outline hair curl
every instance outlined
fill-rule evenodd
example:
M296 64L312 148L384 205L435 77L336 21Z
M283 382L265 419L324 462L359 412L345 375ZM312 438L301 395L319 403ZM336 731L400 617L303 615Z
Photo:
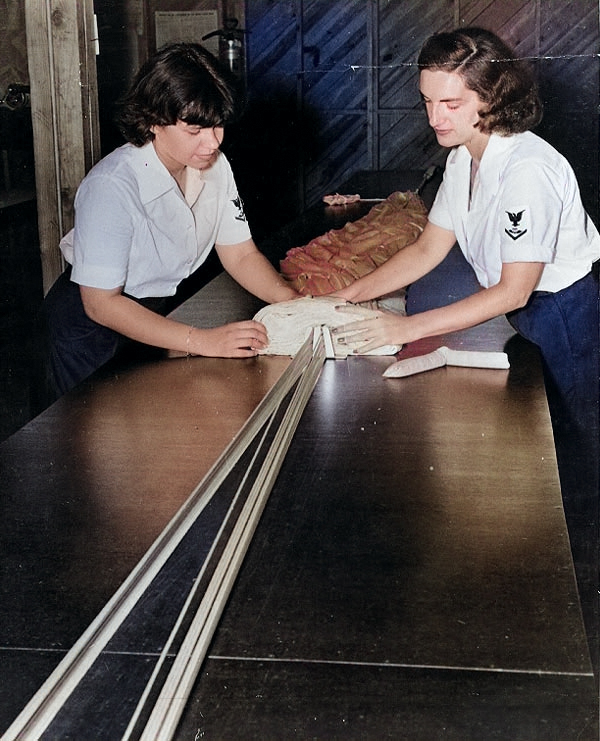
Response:
M232 75L201 45L192 43L174 43L162 48L142 65L121 105L117 120L118 127L125 139L136 146L141 146L155 138L151 127L173 125L179 120L206 128L221 127L233 120L237 112L237 85Z
M457 72L468 88L476 93L484 105L479 114L480 119L478 126L483 133L495 132L504 135L524 132L536 126L541 120L543 111L536 84L529 65L517 58L513 50L491 31L475 27L467 27L433 35L425 43L420 52L417 63L420 70L429 69Z

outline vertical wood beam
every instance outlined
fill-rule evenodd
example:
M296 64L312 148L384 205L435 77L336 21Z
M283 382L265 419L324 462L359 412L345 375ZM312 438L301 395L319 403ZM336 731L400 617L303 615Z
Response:
M304 43L304 0L293 0L293 5L296 18L296 51L298 70L296 77L296 109L298 113L303 113L304 105L305 81L304 82L305 66ZM307 196L306 191L306 168L304 158L301 156L298 160L298 165L297 200L301 211L305 210Z
M374 170L380 169L381 165L379 150L379 103L380 47L379 8L377 0L367 0L366 12L367 26L366 32L367 36L367 129L368 168Z
M58 247L60 239L73 225L73 203L76 190L82 178L100 156L93 4L92 0L25 0L25 9L34 147L39 232L44 293L49 289L65 266Z

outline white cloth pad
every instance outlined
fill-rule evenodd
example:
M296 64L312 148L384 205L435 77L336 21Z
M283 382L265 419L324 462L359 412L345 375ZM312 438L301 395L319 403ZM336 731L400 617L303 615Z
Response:
M330 329L362 319L368 319L377 315L377 311L350 303L333 297L304 297L299 299L269 305L263 308L253 318L265 325L269 339L269 346L259 353L267 355L294 355L312 332L313 328L325 325ZM337 341L333 335L333 344L336 357L343 358L352 353L352 349ZM393 355L401 349L395 345L386 345L366 354L379 355ZM341 312L336 308L342 306L345 309Z

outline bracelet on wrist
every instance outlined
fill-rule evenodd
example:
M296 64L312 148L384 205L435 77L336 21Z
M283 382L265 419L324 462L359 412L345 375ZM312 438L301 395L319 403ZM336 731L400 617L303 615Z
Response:
M195 328L194 326L190 326L188 330L187 336L186 339L186 357L189 357L193 354L190 352L190 347L191 335L193 331Z

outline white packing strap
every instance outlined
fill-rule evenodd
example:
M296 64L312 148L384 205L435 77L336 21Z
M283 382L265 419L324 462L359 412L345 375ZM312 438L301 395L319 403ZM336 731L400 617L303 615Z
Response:
M498 369L508 369L510 366L507 354L503 352L481 351L471 351L453 350L443 346L430 353L420 356L400 360L389 366L383 374L384 377L397 378L408 376L448 365L463 367Z

